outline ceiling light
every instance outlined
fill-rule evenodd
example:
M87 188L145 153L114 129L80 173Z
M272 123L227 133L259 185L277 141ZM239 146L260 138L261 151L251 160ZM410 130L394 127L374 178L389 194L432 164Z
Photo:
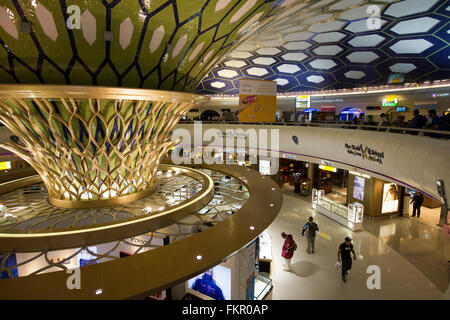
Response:
M99 288L100 289L96 289L95 292L96 295L101 295L103 293L103 289Z
M202 260L202 256L201 255L197 255L196 259L198 260Z

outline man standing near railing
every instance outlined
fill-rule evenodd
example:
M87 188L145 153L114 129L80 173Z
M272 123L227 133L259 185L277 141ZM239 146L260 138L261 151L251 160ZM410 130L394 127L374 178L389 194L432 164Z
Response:
M420 111L416 109L413 113L414 115L413 120L412 118L410 127L416 129L421 129L425 126L426 120L425 116L421 115L420 116Z

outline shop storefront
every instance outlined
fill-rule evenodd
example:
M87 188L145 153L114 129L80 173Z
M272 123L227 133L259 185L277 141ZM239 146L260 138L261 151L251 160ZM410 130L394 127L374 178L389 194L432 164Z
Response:
M336 202L340 203L345 204L346 200L347 188L347 171L337 168L332 162L324 160L320 160L320 164L315 164L314 169L313 182L312 187L318 190L324 190L325 196Z
M194 299L203 300L263 300L272 289L272 280L270 279L272 258L272 242L267 230L251 243L237 252L228 257L220 264L178 286L178 290L184 286L184 297L188 296Z
M340 121L345 122L351 122L355 117L359 117L362 113L364 116L364 112L360 109L352 107L351 107L343 109L340 113L339 116Z

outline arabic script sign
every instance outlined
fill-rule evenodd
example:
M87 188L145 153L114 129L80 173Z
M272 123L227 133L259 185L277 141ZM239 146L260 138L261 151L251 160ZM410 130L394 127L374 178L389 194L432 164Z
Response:
M378 162L379 164L383 164L384 156L384 152L380 152L376 150L362 144L358 145L352 145L345 143L345 147L347 151L347 153L352 154L352 155L361 157L364 159L371 161Z

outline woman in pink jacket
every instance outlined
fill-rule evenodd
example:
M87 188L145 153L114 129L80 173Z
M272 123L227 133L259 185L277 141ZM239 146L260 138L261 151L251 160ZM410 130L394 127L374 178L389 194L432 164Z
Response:
M285 260L285 262L283 270L286 271L290 271L291 261L291 259L293 256L295 248L295 242L291 234L287 235L283 232L281 235L283 239L285 239L282 249L282 256Z

